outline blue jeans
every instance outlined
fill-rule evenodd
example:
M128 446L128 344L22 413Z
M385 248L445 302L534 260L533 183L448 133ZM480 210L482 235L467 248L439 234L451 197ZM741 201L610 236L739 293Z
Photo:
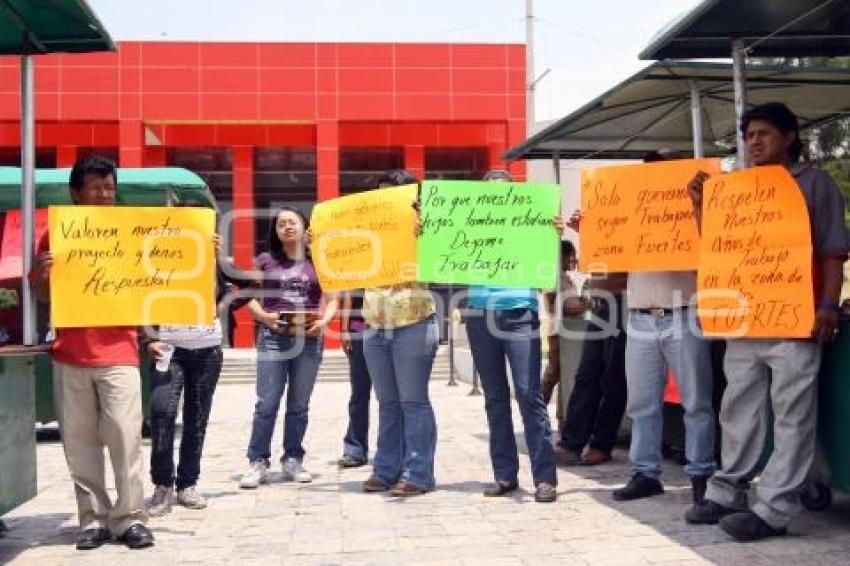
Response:
M672 314L657 316L632 310L629 315L626 361L628 400L628 414L632 420L632 431L630 455L634 471L653 478L659 477L662 469L662 456L663 398L668 368L672 370L681 396L686 433L686 464L684 470L691 477L712 475L715 468L715 453L714 449L715 423L712 401L713 378L709 342L702 338L695 318L697 309L675 309Z
M368 460L369 409L372 385L372 381L370 376L363 349L363 332L351 332L351 350L348 356L351 391L348 407L349 423L344 440L344 455L361 460Z
M485 406L490 432L490 452L495 478L500 481L513 483L517 480L519 465L511 413L510 394L505 359L510 366L515 393L523 423L526 443L531 460L534 483L557 483L554 455L550 439L551 432L548 414L540 390L541 364L541 346L538 313L531 309L517 309L501 311L470 309L466 320L468 337L474 364L480 375L485 398Z
M322 338L293 337L274 334L265 326L258 331L257 344L257 366L256 401L251 436L246 456L251 461L262 459L269 460L271 456L271 440L281 399L288 383L283 435L283 458L293 458L302 459L305 453L302 443L307 429L309 402L322 358L323 346Z
M434 316L409 326L391 329L371 329L366 332L363 347L379 406L377 449L373 462L373 477L388 485L404 480L420 488L431 489L435 485L434 464L437 436L436 421L428 393L429 380L438 344L438 329Z

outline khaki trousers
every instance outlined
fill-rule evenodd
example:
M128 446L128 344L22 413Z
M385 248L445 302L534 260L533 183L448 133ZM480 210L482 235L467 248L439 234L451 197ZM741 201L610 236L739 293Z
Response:
M710 480L705 498L722 505L743 510L747 504L747 488L757 472L763 455L767 436L767 407L770 402L774 416L773 431L773 450L762 472L755 489L755 500L749 508L773 528L786 528L800 508L799 493L813 462L816 443L817 413L817 377L821 359L821 346L815 342L802 340L771 340L737 339L727 341L724 367L728 382L723 397L720 419L722 430L722 468Z
M141 444L142 412L139 371L137 367L119 366L93 368L68 365L54 361L53 385L57 412L65 455L74 485L78 509L80 529L107 528L116 536L123 534L132 524L146 522L143 494L143 470ZM113 505L106 490L105 477L104 446L108 449L114 475L117 499Z

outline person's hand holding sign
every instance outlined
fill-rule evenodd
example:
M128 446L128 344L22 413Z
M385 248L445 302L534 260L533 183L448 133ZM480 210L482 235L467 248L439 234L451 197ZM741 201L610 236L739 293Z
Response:
M36 296L41 300L45 302L49 300L49 292L50 272L54 262L53 252L45 251L38 254L36 257L35 265L33 269L33 283Z
M47 251L39 253L36 257L35 274L34 276L36 281L45 282L49 282L50 270L54 262L53 252Z
M697 226L701 232L702 227L702 208L703 188L705 181L709 179L710 175L703 171L698 171L692 180L687 185L688 192L694 207L694 214L697 221Z
M583 216L581 210L575 210L570 217L565 226L576 232L578 232L580 228L581 221Z

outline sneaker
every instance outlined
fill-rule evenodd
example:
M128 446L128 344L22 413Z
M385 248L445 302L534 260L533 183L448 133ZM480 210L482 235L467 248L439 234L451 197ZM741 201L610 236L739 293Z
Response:
M725 516L738 512L738 510L720 505L705 498L702 502L697 503L687 511L684 516L686 522L692 524L713 525L718 523Z
M312 481L312 474L304 468L301 461L295 458L286 458L282 464L282 473L284 481L295 481L301 483L308 483Z
M664 492L662 484L658 479L649 477L639 473L635 473L626 485L622 488L614 491L612 495L613 499L619 501L627 501L659 495Z
M537 503L550 503L556 501L557 495L556 486L550 483L542 482L536 488L534 498Z
M154 491L154 492L148 504L147 512L149 516L157 517L162 516L170 512L172 507L173 492L173 488L168 486L156 485Z
M245 489L252 489L257 488L260 484L265 482L269 466L264 460L256 460L250 463L250 468L242 477L239 484L240 488Z
M709 476L695 476L691 477L692 493L692 497L694 505L700 505L704 500Z
M190 509L202 509L207 507L207 502L205 498L199 494L194 486L190 486L177 491L176 499L179 504Z
M721 528L738 542L749 542L777 536L783 536L788 532L783 528L774 528L757 515L751 511L739 512L728 515L720 520L719 524Z

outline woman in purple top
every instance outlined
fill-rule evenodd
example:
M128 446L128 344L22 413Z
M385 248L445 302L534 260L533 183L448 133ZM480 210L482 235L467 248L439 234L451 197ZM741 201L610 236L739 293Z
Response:
M310 482L313 476L303 468L304 451L302 444L308 421L308 406L321 361L323 348L322 332L337 311L338 297L324 295L315 272L305 238L309 223L301 211L285 206L273 216L269 232L269 251L258 256L255 261L260 283L259 299L254 299L247 305L259 326L257 337L257 398L247 456L250 467L240 480L241 488L255 488L264 481L270 465L271 441L281 398L287 388L283 436L282 472L284 481Z

